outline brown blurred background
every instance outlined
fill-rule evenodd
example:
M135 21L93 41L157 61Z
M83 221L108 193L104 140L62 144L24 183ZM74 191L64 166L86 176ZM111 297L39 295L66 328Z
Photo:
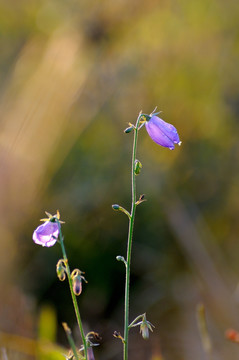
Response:
M2 0L0 4L1 55L0 60L0 218L1 239L0 258L0 359L61 359L68 345L60 323L65 320L72 329L78 346L80 341L67 284L58 282L55 273L55 264L61 256L59 245L47 249L36 246L30 238L45 210L54 214L58 208L65 223L63 229L70 265L85 271L88 284L84 284L79 303L86 331L98 331L102 338L101 345L95 349L96 360L122 359L120 341L111 337L114 330L123 331L124 267L114 259L119 255L126 255L127 217L112 211L111 204L117 203L130 208L130 165L132 134L125 135L123 131L129 121L134 123L140 109L149 114L156 106L163 111L160 117L176 126L183 144L172 152L153 143L144 129L140 132L138 156L144 167L138 179L138 192L146 194L147 201L137 209L133 250L131 292L131 319L146 311L148 319L156 326L148 341L143 340L135 328L130 334L130 360L201 360L206 359L196 321L196 305L204 302L213 351L211 359L238 359L239 347L224 338L224 331L230 327L239 328L239 237L239 79L239 1L133 0L100 1L52 0L25 1Z

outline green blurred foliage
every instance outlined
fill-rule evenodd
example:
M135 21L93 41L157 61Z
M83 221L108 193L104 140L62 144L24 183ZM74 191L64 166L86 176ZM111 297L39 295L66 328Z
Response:
M155 145L142 128L140 132L137 156L144 166L137 180L138 194L146 194L146 201L137 208L134 237L131 286L131 319L147 310L147 317L156 327L149 341L144 343L135 329L131 332L131 360L160 358L161 351L166 359L204 359L195 318L195 309L198 302L204 301L215 355L220 359L237 358L238 350L224 339L224 329L233 326L239 329L238 312L238 212L239 148L238 144L239 86L238 62L239 58L239 2L232 0L226 1L202 0L198 2L162 0L104 1L20 1L0 2L1 55L0 59L1 133L0 137L2 174L0 187L1 269L0 288L4 292L0 312L0 330L31 337L37 335L39 309L47 302L55 309L58 322L57 341L68 347L61 323L65 320L73 330L76 325L67 282L59 283L55 273L55 266L61 255L58 246L48 249L35 246L31 240L32 232L45 210L54 213L58 208L65 223L63 230L70 265L84 271L89 284L84 284L79 303L86 329L98 331L104 340L94 353L97 359L121 359L121 344L111 337L114 330L122 331L123 323L122 313L124 296L124 265L115 260L117 255L125 256L128 223L125 216L112 211L111 204L116 203L130 209L130 161L133 134L123 134L128 122L135 123L139 110L150 113L157 104L163 119L175 125L183 145L173 151ZM16 287L23 298L16 314L14 310L20 295L14 296ZM80 345L79 333L74 329L75 342ZM26 311L31 320L22 320Z

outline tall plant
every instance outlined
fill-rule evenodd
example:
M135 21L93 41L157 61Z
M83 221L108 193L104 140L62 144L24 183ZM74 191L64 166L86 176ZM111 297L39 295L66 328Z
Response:
M125 133L134 133L132 154L131 177L131 187L132 197L131 210L129 211L117 204L111 206L116 211L120 211L127 215L129 222L126 259L122 256L117 256L117 260L124 263L126 272L125 281L124 325L124 333L123 337L119 332L115 332L114 336L121 339L123 344L123 359L128 360L129 330L133 327L140 326L140 331L144 339L149 338L149 329L151 332L153 326L146 318L145 313L138 316L129 324L130 286L130 272L132 249L134 223L137 206L145 201L143 194L137 197L136 186L136 178L140 173L142 166L141 162L137 158L137 143L139 131L145 126L146 130L153 141L160 145L168 148L173 151L175 144L181 144L176 128L158 117L155 110L149 115L139 112L135 125L129 123L129 127L125 128ZM70 330L67 324L63 324L72 352L71 360L73 357L77 360L94 360L93 349L94 343L92 339L99 339L98 333L92 332L85 335L80 314L77 298L82 292L82 280L87 282L82 271L78 269L70 270L69 262L66 253L61 227L60 214L58 210L54 216L46 212L48 217L40 220L44 223L37 227L33 234L33 241L37 244L46 247L50 247L59 241L62 252L62 257L57 263L56 270L59 280L64 281L67 277L74 308L82 340L82 346L77 350Z
M125 128L125 133L134 133L131 168L131 195L132 199L130 212L121 206L117 204L112 205L112 208L117 211L121 211L127 215L129 219L129 224L127 246L127 254L126 259L122 256L117 256L117 261L122 261L125 265L126 272L125 283L124 323L124 336L122 337L119 333L115 333L115 336L121 339L123 344L123 359L128 360L129 331L132 327L139 326L143 338L148 338L150 329L152 332L152 325L146 318L146 314L138 315L129 325L130 282L130 272L132 249L134 223L137 206L141 204L145 200L144 195L140 195L137 199L136 184L136 177L140 173L142 166L141 162L137 158L137 142L140 129L145 126L148 133L152 140L158 144L172 150L175 148L175 144L182 145L176 129L173 125L167 123L158 117L159 112L155 112L156 108L150 115L144 114L140 112L136 121L135 125L129 123L129 127Z

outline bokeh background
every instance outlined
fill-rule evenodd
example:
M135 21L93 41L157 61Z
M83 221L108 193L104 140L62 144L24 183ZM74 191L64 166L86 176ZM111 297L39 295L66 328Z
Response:
M58 208L65 223L63 229L70 265L84 271L89 284L84 284L79 303L86 331L95 330L102 336L101 345L94 350L96 360L122 359L120 341L111 337L114 331L123 331L124 266L115 259L117 255L126 255L127 217L112 211L111 204L117 203L130 208L130 165L132 134L123 134L128 122L135 122L139 111L150 113L156 105L163 112L161 118L177 126L183 145L172 151L154 144L144 129L140 132L138 155L144 167L138 179L138 194L146 194L147 201L137 208L133 250L131 288L131 319L144 312L156 328L147 342L142 339L137 329L132 330L130 337L130 359L145 360L198 360L208 359L202 344L196 318L196 306L201 303L205 304L207 323L212 345L212 360L238 359L239 347L225 338L225 330L229 328L239 329L239 224L238 220L239 206L239 1L205 0L198 1L176 0L118 0L112 1L60 0L2 0L0 4L1 53L0 60L0 226L0 359L61 359L68 346L61 324L65 320L72 329L76 343L80 344L68 287L56 279L55 266L61 255L59 245L48 249L35 245L30 238L45 210L54 214Z

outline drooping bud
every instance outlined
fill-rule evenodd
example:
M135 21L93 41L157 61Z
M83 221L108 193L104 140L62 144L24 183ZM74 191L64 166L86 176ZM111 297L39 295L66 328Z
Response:
M56 269L57 275L60 281L64 281L66 277L66 273L65 264L63 259L61 259L57 262Z
M125 265L127 268L127 263L123 256L116 256L116 260L118 261L122 261Z
M83 272L78 269L76 269L71 273L71 277L73 282L73 291L76 296L80 295L82 291L82 279L87 283L86 279L82 276Z
M97 332L92 331L88 333L87 332L86 338L85 336L87 344L91 346L95 346L99 344L98 343L99 342L103 339L101 337ZM98 342L96 343L94 342Z
M116 256L116 260L118 261L122 261L125 262L125 260L123 256Z
M134 171L135 175L138 175L140 172L142 168L142 165L140 161L136 159L135 162L134 167Z
M147 340L149 337L149 330L153 332L152 326L153 326L150 322L146 320L146 314L144 314L142 318L142 321L140 325L140 332L143 338L143 339Z
M113 204L112 206L113 210L118 211L120 211L126 214L130 220L131 216L130 213L125 209L121 206L120 206L117 204Z
M149 337L149 332L148 327L146 323L142 323L140 327L140 332L143 338L143 339L147 340Z
M79 295L81 294L82 290L82 283L81 278L80 276L76 276L75 278L74 276L73 283L73 288L74 294L78 296Z
M172 150L175 148L175 144L181 145L181 143L177 130L173 125L166 122L157 116L156 117L156 113L152 113L150 117L145 124L146 129L149 135L154 142L164 147L166 147Z

